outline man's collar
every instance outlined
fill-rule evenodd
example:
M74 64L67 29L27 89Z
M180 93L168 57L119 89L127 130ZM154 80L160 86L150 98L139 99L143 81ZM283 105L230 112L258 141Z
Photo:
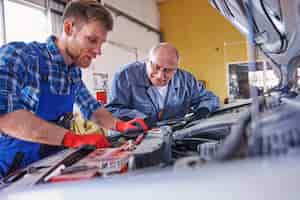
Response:
M52 35L47 39L47 46L46 44L48 51L49 57L56 62L61 63L65 63L64 59L61 53L60 52L58 47L55 41L57 40L56 36Z
M135 85L144 87L148 87L147 88L151 86L151 85L150 81L148 77L146 68L147 66L146 67L146 62L141 62L143 66L141 70L143 75L142 80L143 78L143 81L139 81L135 83Z
M180 69L177 69L176 72L172 78L169 83L170 86L171 84L173 88L177 89L181 87L182 87L181 82L181 80L177 78L176 78L178 74Z

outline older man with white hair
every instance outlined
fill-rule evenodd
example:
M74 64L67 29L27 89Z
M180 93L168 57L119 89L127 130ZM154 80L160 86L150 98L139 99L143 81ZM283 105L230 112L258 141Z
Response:
M140 61L125 65L121 70L114 75L112 86L109 97L109 103L107 107L115 116L123 119L144 118L150 127L158 121L163 120L181 117L191 111L200 110L204 113L208 113L216 110L219 106L219 98L209 91L205 89L201 83L190 73L179 68L179 52L174 46L168 43L160 43L152 48L149 53L148 59L144 62Z

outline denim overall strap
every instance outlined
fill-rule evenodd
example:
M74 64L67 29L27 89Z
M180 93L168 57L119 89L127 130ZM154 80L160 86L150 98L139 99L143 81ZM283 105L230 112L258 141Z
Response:
M46 145L17 139L9 136L5 136L0 139L0 178L4 176L8 173L16 169L12 168L21 168L26 166L30 164L35 161L39 160L46 156L50 155L62 149L63 147ZM70 94L64 95L54 94L51 90L49 80L49 70L46 64L46 59L39 49L35 49L39 58L39 66L41 78L40 83L40 89L39 102L37 110L36 115L47 121L52 121L57 120L60 116L73 111L73 105L75 100L74 89L74 84L72 84L72 88Z

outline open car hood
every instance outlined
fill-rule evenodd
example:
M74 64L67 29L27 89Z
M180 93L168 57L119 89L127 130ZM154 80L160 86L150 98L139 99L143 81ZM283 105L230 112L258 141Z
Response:
M286 84L287 81L292 79L296 68L300 65L300 58L299 54L300 46L300 11L299 13L300 0L260 0L252 1L251 5L248 0L209 0L211 4L220 13L238 29L243 34L249 38L253 36L256 45L265 56L271 60L270 64L277 66L282 72L283 80Z

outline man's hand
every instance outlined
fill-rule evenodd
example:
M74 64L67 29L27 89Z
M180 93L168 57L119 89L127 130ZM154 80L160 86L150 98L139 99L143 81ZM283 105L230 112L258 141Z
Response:
M193 112L195 113L192 115L190 120L193 121L193 120L197 120L201 119L206 118L209 116L210 112L208 109L209 108L203 107L200 108Z
M103 148L110 147L111 145L103 134L99 134L95 133L96 134L81 135L77 135L74 133L70 131L68 131L64 136L64 138L62 144L67 147L74 148L78 147L82 145L88 144L89 145L93 145L97 148Z
M143 119L139 118L136 118L126 122L124 121L117 121L116 126L116 130L123 133L128 131L131 130L140 130L145 131L149 130L148 126Z

